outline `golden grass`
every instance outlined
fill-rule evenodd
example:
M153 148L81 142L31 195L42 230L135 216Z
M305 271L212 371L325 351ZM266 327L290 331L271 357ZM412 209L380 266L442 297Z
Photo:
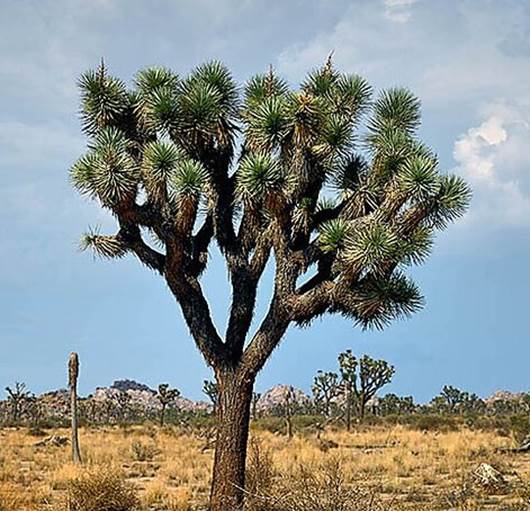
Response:
M0 511L41 511L62 509L68 484L87 469L122 472L138 491L144 510L188 511L207 502L213 451L204 449L204 439L185 435L169 427L163 429L141 426L127 428L104 428L82 429L80 433L82 453L86 465L81 469L71 464L69 447L34 447L35 439L22 430L0 430ZM303 466L317 471L331 459L338 461L345 476L399 502L403 509L444 509L442 496L456 492L481 462L492 464L513 477L529 475L530 455L522 454L516 456L498 453L495 448L506 445L506 439L489 432L465 430L445 433L416 431L402 426L387 428L374 426L349 433L345 431L325 432L320 440L314 436L296 436L290 441L284 436L263 431L252 433L270 453L276 474L293 474ZM486 496L495 505L516 499L517 494ZM138 445L149 447L148 460L138 460ZM325 441L333 441L338 447L322 449ZM56 430L54 434L68 436L67 430ZM468 506L460 509L475 509Z

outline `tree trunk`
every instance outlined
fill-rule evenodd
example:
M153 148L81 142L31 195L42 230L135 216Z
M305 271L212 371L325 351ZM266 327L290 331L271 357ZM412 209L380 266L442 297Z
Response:
M347 431L350 431L351 429L351 390L348 388L346 392L346 415Z
M210 503L210 511L239 511L243 509L246 455L250 416L250 411L254 380L248 377L244 378L238 371L224 370L218 372L217 377L218 388L217 413L217 433Z
M292 417L291 414L290 416L289 414L286 418L287 432L288 439L291 440L293 437Z
M72 456L72 461L75 463L81 463L81 458L79 445L78 432L77 401L77 383L79 368L78 353L71 353L69 361L69 377L70 397L71 419L71 434Z
M361 395L359 401L359 419L362 420L364 419L365 415L366 404L366 400L364 395Z

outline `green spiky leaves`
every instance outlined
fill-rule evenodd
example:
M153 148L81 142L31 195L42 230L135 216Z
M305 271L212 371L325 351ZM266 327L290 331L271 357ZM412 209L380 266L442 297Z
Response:
M374 132L378 132L387 127L392 126L401 130L409 134L413 134L419 126L421 119L420 101L416 98L412 92L404 88L393 88L382 92L374 104L373 109L372 119L369 125L369 129Z
M445 175L440 178L439 191L434 201L429 219L433 226L440 229L446 227L448 223L453 221L463 215L466 211L469 205L472 194L470 188L462 178L454 175Z
M400 238L397 250L396 259L404 265L417 265L421 264L427 259L431 252L433 244L433 233L432 229L426 226L420 226L409 234L401 238Z
M177 166L178 162L184 158L182 151L173 143L169 141L161 141L159 142L152 142L146 146L144 153L142 169L144 176L144 181L145 187L150 197L157 201L163 200L166 196L166 186L168 178L173 174Z
M179 119L174 131L178 138L190 149L206 140L216 139L223 148L230 148L235 131L234 119L238 108L238 93L237 88L228 70L220 62L214 61L199 67L184 81L179 85L178 98Z
M189 80L192 85L197 84L212 88L220 96L220 103L225 114L230 115L235 113L239 102L239 95L237 87L228 69L220 61L211 61L198 67L191 76Z
M174 89L178 83L178 77L168 69L163 67L151 67L140 71L136 76L135 83L139 92L143 95L148 95L162 88L170 89Z
M433 157L423 156L414 156L406 160L399 170L398 181L400 188L410 199L418 201L434 196L437 192L440 186L440 181L437 169L437 160Z
M152 90L147 94L143 95L137 105L137 109L140 119L148 130L153 131L161 131L168 132L178 121L179 113L176 88L171 84L167 85L163 85Z
M92 150L71 167L71 177L73 185L82 193L94 197L98 197L105 206L113 206L124 200L135 198L140 175L138 167L128 152L128 141L122 132L114 128L106 128L100 131L98 135L88 147Z
M357 270L362 269L375 273L379 273L384 267L383 263L393 260L395 256L399 241L398 237L392 228L386 225L371 222L357 229L352 229L352 235L347 239L344 257L345 261Z
M199 162L190 159L186 159L180 163L170 177L169 182L172 198L176 203L185 198L198 199L208 183L208 173L204 166Z
M353 120L357 120L358 115L366 111L368 107L372 93L372 88L365 79L357 75L342 75L335 83L333 94L330 98L336 112L347 112Z
M412 315L422 308L424 304L424 300L417 285L403 274L395 273L389 278L376 278L368 280L362 288L360 295L362 299L357 306L357 312L361 325L365 328L376 328L381 329L393 320Z
M285 177L277 160L266 153L256 153L247 156L243 159L237 172L237 180L236 189L238 197L245 202L252 202L257 203L270 195L279 193L286 182Z
M255 75L245 84L244 90L245 106L245 110L250 111L257 106L263 101L268 98L275 97L277 98L288 95L289 89L287 83L283 80L276 76L271 68L270 73Z
M118 79L108 76L103 62L96 71L88 71L83 74L79 80L78 85L81 91L81 108L83 127L86 133L90 135L95 135L100 129L111 126L115 126L119 124L129 106L129 98L124 84Z
M347 317L351 317L364 329L382 329L394 320L409 316L415 313L423 307L424 300L417 285L410 279L400 273L394 273L390 277L372 276L364 280L359 288L335 306L337 310Z
M89 232L85 233L80 242L80 249L84 251L86 250L90 250L98 257L110 259L123 257L126 253L127 249L124 243L120 240L118 236L108 236L99 234L99 229L91 229Z
M313 147L313 152L318 156L326 157L331 156L346 157L349 153L352 147L353 137L350 121L346 117L338 115L331 115L324 125L319 143Z
M357 121L359 115L366 110L373 90L366 80L357 75L342 75L333 68L331 60L329 58L327 63L321 68L310 73L302 85L303 90L312 95L322 98L325 102L330 113L339 114L347 116L349 121Z
M350 231L347 221L339 218L328 221L321 226L318 240L321 248L324 252L333 252L344 248Z
M247 123L246 134L249 145L256 151L261 151L272 150L280 145L287 133L290 123L286 102L282 97L272 96L266 98L258 105L247 113L246 119Z

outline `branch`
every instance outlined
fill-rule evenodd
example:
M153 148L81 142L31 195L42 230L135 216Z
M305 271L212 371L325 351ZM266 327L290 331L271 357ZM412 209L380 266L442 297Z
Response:
M133 252L143 264L156 271L162 275L164 273L166 257L146 244L142 238L140 228L135 224L123 222L120 218L120 230L117 236L124 244L127 250L129 250Z
M274 350L279 344L289 325L290 321L288 314L280 305L276 295L272 300L267 314L249 345L245 350L242 357L241 365L250 377L254 376L259 372Z
M190 266L191 275L198 276L203 272L206 267L208 258L208 248L214 234L212 215L208 215L201 227L192 239L192 250Z
M244 345L254 314L258 284L265 268L270 254L271 243L270 241L271 229L267 228L253 243L255 247L253 256L249 263L242 255L231 259L230 263L232 290L232 301L229 321L226 334L226 343L234 359L239 359L242 353Z
M199 283L195 277L184 275L179 268L174 266L174 261L169 255L169 263L165 274L167 282L181 308L187 324L198 348L209 365L213 367L218 367L227 363L226 349L212 321L210 310Z

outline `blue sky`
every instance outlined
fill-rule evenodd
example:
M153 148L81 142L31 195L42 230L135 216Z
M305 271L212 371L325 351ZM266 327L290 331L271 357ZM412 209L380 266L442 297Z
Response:
M308 389L316 369L335 369L337 352L347 348L387 359L397 366L395 381L387 390L427 400L448 382L484 396L500 388L516 391L530 390L527 364L530 357L528 310L530 235L530 1L324 0L20 0L0 3L0 204L0 389L16 380L24 380L35 393L64 386L66 358L71 350L80 352L82 393L118 378L132 378L154 385L166 380L190 397L201 398L201 381L211 375L195 349L177 307L162 281L133 260L101 262L77 250L78 239L88 225L100 225L112 233L112 221L96 206L77 196L68 184L67 169L82 152L85 142L79 128L76 77L104 57L112 73L128 82L140 67L163 64L182 74L212 57L225 61L240 82L272 64L294 85L333 50L337 67L364 75L378 89L395 85L410 86L423 101L423 138L439 153L443 168L464 175L475 191L468 216L439 236L432 258L413 273L425 293L427 306L421 313L382 332L364 333L338 317L327 317L305 330L292 329L257 381L259 390L284 381ZM223 325L228 304L225 269L214 253L214 264L204 280L217 322ZM266 284L260 294L260 311L269 295Z

